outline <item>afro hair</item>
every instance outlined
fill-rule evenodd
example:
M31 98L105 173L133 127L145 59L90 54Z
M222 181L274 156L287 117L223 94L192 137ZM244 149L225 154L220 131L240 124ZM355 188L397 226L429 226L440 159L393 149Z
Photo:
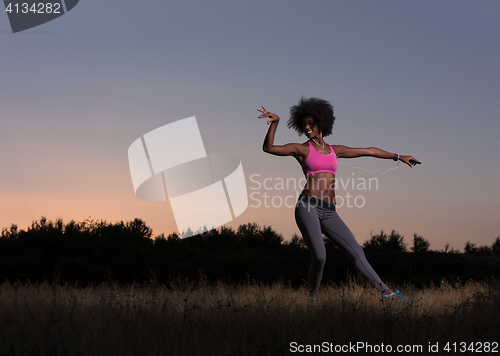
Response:
M332 133L332 129L335 119L333 112L333 106L328 101L313 97L308 99L302 97L297 105L290 107L290 117L287 123L288 128L292 128L298 132L299 136L304 133L304 125L303 121L305 117L311 116L322 133L324 138Z

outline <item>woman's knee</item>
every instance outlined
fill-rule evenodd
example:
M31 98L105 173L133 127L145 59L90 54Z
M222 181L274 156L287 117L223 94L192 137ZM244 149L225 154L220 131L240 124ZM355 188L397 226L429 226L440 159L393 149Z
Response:
M326 262L326 254L321 254L319 255L312 255L312 264L320 268L323 268Z

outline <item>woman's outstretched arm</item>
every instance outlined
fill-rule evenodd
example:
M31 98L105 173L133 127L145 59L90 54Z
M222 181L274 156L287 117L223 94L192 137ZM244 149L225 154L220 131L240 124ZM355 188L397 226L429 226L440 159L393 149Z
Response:
M276 130L280 119L278 115L268 112L262 105L262 109L256 109L263 113L257 118L264 118L268 117L270 119L266 122L271 126L269 128L263 144L263 151L274 155L283 156L299 156L299 150L301 145L296 143L292 143L280 146L281 145L274 145L274 139Z
M385 159L394 159L398 154L388 152L375 147L363 148L353 148L341 145L334 145L333 147L336 154L338 158L353 158L365 156L370 156ZM403 162L412 167L416 164L415 162L421 163L418 160L411 156L407 155L399 155L399 160Z

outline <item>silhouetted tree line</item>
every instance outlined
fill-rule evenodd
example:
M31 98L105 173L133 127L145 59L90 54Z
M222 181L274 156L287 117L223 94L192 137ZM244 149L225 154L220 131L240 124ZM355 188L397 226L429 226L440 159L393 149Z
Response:
M79 223L74 221L64 224L61 219L54 222L42 218L26 230L21 230L15 225L3 230L0 239L0 281L66 281L80 285L97 284L110 279L123 283L142 282L149 280L152 275L161 283L180 275L196 281L201 275L211 282L220 280L230 283L253 281L266 283L282 279L296 286L303 284L306 279L311 257L301 237L295 235L288 242L270 227L261 227L254 223L240 225L237 230L223 226L183 240L176 234L152 236L152 230L140 218L127 222L111 223L89 220ZM444 278L451 281L500 277L500 258L494 257L500 255L500 236L488 250L491 257L487 262L464 257L476 253L485 253L486 249L478 248L468 242L465 254L429 250L430 242L415 233L412 246L408 249L403 236L393 230L389 235L382 230L363 245L367 258L384 281L400 284L407 283L419 286L432 282L438 283ZM327 260L324 272L324 282L341 283L357 273L346 255L335 247L329 240L325 240L327 251Z
M486 245L477 247L476 244L472 243L469 241L465 244L464 251L466 254L475 255L479 255L483 256L494 255L500 256L500 236L498 236L495 240L491 247Z

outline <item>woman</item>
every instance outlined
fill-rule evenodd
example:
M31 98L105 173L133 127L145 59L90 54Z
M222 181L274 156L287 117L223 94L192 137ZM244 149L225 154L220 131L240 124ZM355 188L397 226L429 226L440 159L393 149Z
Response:
M398 297L407 301L397 290L396 294L384 284L368 262L361 247L357 242L349 229L337 214L335 208L335 175L338 165L337 158L352 158L364 156L369 156L386 159L400 160L411 167L419 162L413 157L390 153L374 147L366 148L353 148L341 145L330 146L324 142L323 138L331 134L334 121L333 108L329 102L321 99L315 98L306 99L302 97L298 105L294 106L290 109L290 118L287 126L297 131L300 135L305 134L309 140L304 143L290 143L282 146L274 144L275 133L280 120L279 116L268 111L262 106L260 118L270 118L267 122L270 126L263 145L263 150L268 153L280 156L294 156L301 165L307 181L295 208L295 216L296 222L312 257L308 278L310 290L309 304L316 304L318 292L326 259L326 251L322 236L322 232L348 255L358 271L383 293L385 298Z

